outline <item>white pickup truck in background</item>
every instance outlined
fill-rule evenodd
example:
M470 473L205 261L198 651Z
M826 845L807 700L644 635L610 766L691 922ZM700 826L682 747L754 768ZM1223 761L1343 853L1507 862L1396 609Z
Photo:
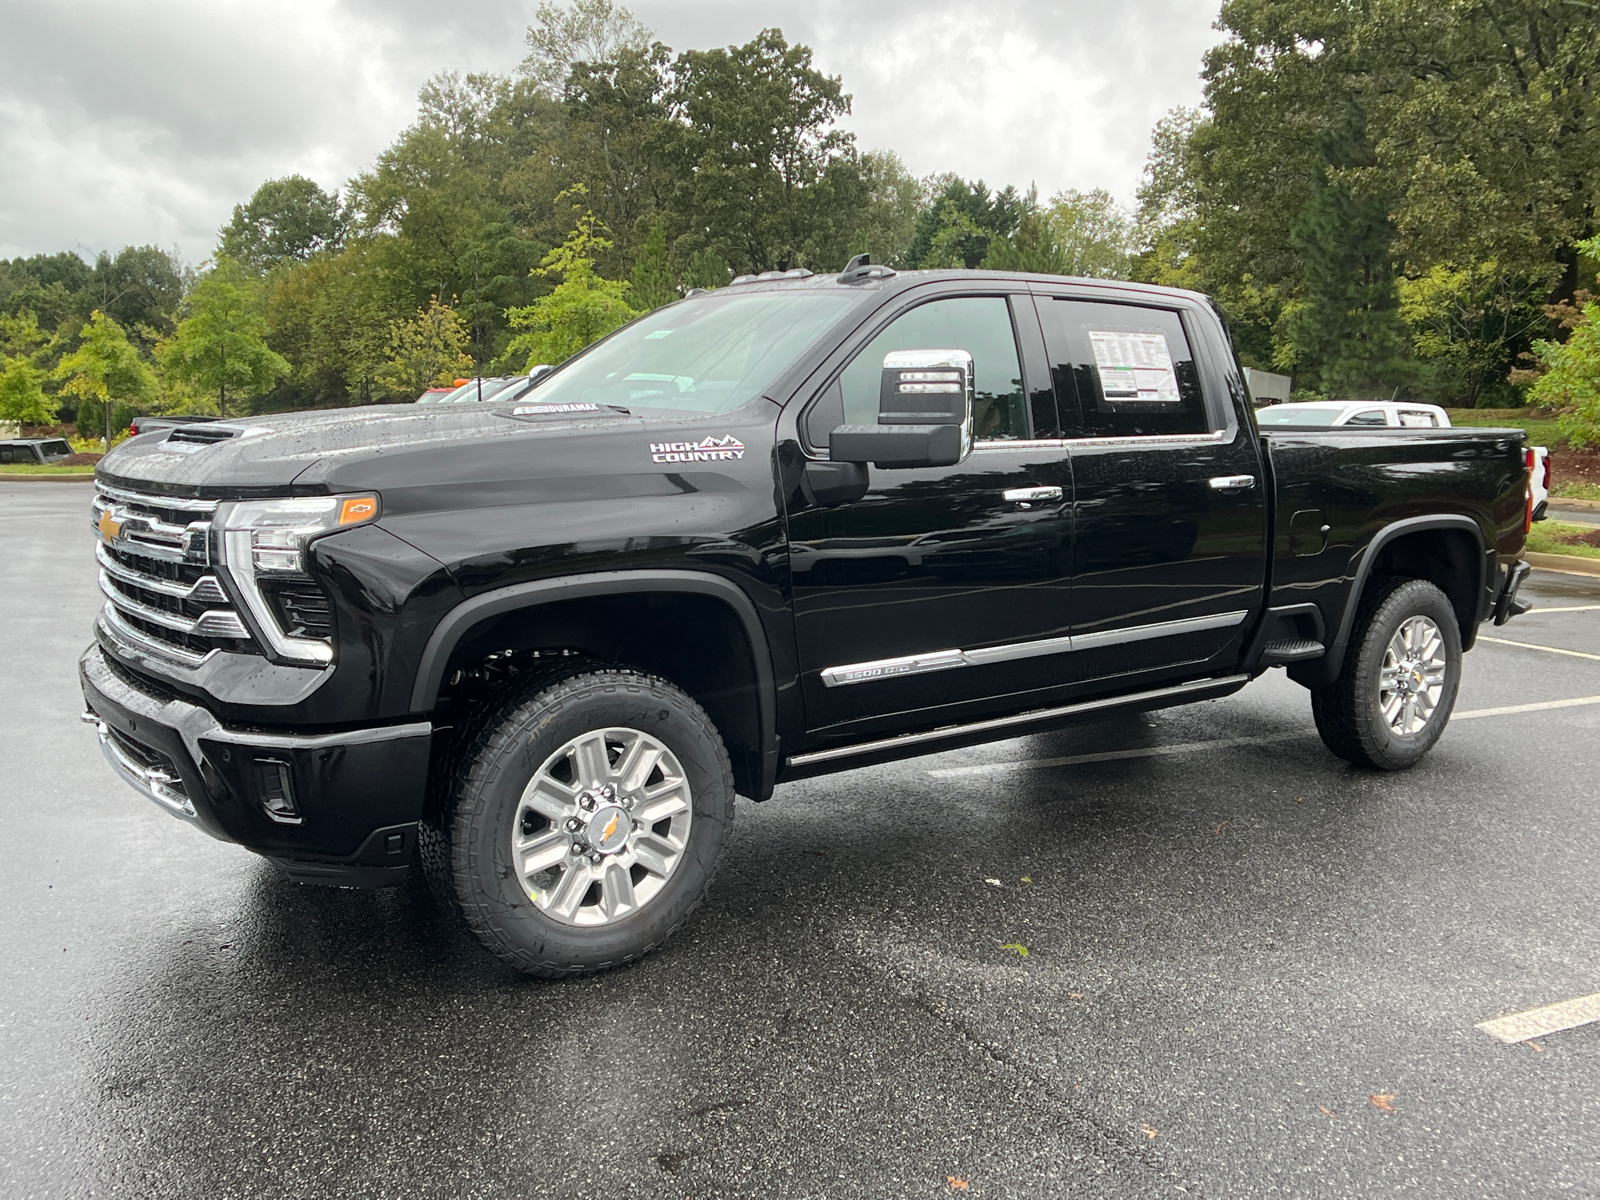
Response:
M1402 402L1336 401L1280 403L1256 409L1257 424L1265 428L1288 426L1321 427L1382 427L1449 428L1452 424L1445 408L1429 404ZM1525 451L1529 475L1528 503L1531 521L1545 520L1548 511L1550 478L1550 455L1547 446L1528 446Z

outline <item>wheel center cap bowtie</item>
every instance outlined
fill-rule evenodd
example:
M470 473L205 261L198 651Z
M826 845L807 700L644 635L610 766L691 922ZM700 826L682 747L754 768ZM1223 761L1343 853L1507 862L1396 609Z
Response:
M618 805L603 805L594 812L587 823L587 840L590 846L602 853L611 853L622 848L632 830L632 822L626 811Z

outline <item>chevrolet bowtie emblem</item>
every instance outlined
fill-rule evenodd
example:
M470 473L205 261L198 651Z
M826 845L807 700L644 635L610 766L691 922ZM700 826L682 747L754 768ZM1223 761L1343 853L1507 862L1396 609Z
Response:
M122 529L122 523L114 517L111 509L104 509L101 514L97 526L99 533L106 542L112 542L119 536Z
M613 815L613 816L601 835L600 841L604 843L609 840L611 836L615 831L619 822L620 814Z

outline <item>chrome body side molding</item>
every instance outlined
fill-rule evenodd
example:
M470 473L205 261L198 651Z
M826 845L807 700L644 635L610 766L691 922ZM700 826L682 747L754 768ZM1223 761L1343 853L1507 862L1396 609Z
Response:
M1248 609L1226 613L976 649L950 649L909 656L825 668L820 675L825 687L834 687L908 675L1003 662L1230 627L1242 623L1248 615Z

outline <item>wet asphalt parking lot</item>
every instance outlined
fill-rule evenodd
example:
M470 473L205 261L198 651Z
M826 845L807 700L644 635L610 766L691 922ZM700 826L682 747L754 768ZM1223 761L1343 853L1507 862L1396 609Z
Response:
M1600 1196L1600 1023L1506 1045L1473 1028L1483 1020L1600 991L1600 703L1490 714L1481 711L1600 696L1600 580L1537 571L1526 594L1540 605L1469 654L1457 715L1435 752L1409 774L1358 773L1327 753L1314 735L1306 694L1275 671L1226 700L785 786L761 807L741 801L714 893L678 937L636 968L554 985L518 978L454 932L421 887L368 893L287 885L262 861L182 826L116 780L82 724L73 664L98 606L84 484L0 484L0 799L5 953L0 956L0 1193L7 1197L473 1197Z

